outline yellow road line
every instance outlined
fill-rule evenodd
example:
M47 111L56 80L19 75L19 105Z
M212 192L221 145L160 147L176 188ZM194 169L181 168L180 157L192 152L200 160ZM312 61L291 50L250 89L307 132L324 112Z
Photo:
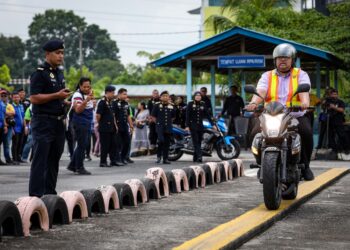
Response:
M327 185L331 182L347 173L349 169L347 168L334 168L316 177L315 180L303 183L299 187L298 196L293 200L283 200L279 209L278 210L270 211L266 209L264 204L259 205L259 206L228 222L220 225L215 228L192 239L175 248L175 250L192 249L198 249L202 250L207 249L220 249L235 241L239 241L243 237L247 237L247 235L252 234L260 227L265 227L272 223L279 218L281 218L286 212L288 210L303 203L307 198L323 189Z

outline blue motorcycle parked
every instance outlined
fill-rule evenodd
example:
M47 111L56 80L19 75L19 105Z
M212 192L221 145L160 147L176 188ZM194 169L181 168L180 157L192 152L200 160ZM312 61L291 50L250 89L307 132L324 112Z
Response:
M202 144L201 147L203 156L211 156L214 149L216 150L218 155L221 160L228 160L233 159L238 157L240 153L240 145L234 136L227 135L228 128L223 118L219 118L218 121L214 121L213 125L204 119L203 123L204 129ZM194 150L193 143L191 137L190 132L180 128L174 126L172 132L173 132L173 136L171 140L169 151L169 161L175 161L181 158L184 153L192 155L194 154ZM213 126L216 126L217 130L214 130Z

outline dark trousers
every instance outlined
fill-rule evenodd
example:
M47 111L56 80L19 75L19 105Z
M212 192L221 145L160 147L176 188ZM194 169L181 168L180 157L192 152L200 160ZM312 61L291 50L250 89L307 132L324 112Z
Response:
M319 123L320 129L317 148L319 149L322 148L328 148L329 144L329 135L327 139L326 137L327 131L327 121L322 121Z
M198 130L192 129L190 130L191 134L191 137L193 142L194 150L193 161L202 160L202 153L201 146L203 135L203 130Z
M160 135L158 138L158 142L157 157L160 158L163 156L163 161L168 160L169 149L170 143L171 134L169 133L163 133L161 137Z
M87 135L87 142L85 150L85 156L88 158L90 158L90 156L92 141L91 143L92 137L92 133L91 128L90 128Z
M49 118L37 117L34 115L31 121L33 142L33 158L31 166L29 185L29 195L40 197L46 194L57 194L55 189L56 187L57 178L59 167L59 162L64 149L65 135L65 128L62 120L57 120Z
M100 132L100 142L101 146L100 163L103 164L107 164L107 156L108 154L111 162L112 163L114 163L116 160L116 151L117 145L116 132Z
M311 123L308 117L307 116L304 116L297 118L299 122L298 128L298 132L301 138L301 158L300 163L303 163L308 166L310 164L311 156L313 148L313 132L311 127ZM250 137L253 138L257 133L261 131L260 124L257 119L254 123L254 126L251 131Z
M71 158L72 158L74 151L74 143L75 145L74 137L74 133L72 123L71 121L70 123L67 130L66 131L65 136L67 141L68 149L70 157Z
M329 129L329 147L332 148L333 151L338 152L348 151L349 149L349 143L347 135L343 124L333 124L331 121Z
M308 116L303 116L298 118L297 118L299 122L298 128L298 132L301 138L301 158L300 163L304 163L307 167L310 163L311 157L313 149L313 130L311 126L311 122Z
M76 147L71 158L71 162L69 163L69 167L74 169L76 170L80 170L84 168L84 159L86 148L88 141L88 136L90 128L89 126L84 125L80 124L76 124L74 123L73 125L76 143Z
M119 151L120 149L120 160L123 161L129 158L130 140L130 135L128 131L119 131L118 134L118 138L120 146Z
M12 140L12 145L11 149L13 161L17 161L18 163L21 159L21 155L23 140L23 133L18 133L16 131L13 135Z
M156 124L152 122L152 123L149 124L149 137L150 145L156 145L157 141L156 125Z

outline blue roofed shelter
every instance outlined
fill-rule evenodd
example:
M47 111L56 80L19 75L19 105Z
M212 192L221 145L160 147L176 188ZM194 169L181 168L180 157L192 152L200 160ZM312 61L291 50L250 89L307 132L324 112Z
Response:
M280 38L240 27L235 27L231 29L205 40L159 59L152 62L153 66L158 67L173 67L186 69L187 78L186 83L186 89L187 101L191 100L192 90L192 72L210 72L211 76L211 100L213 108L215 103L215 73L228 74L228 84L231 85L233 80L232 74L237 73L241 73L242 91L245 84L245 72L270 70L274 68L272 53L276 45L283 43L290 43L296 48L297 52L296 66L308 71L316 71L316 95L320 98L321 80L321 70L326 70L329 78L329 72L333 70L334 82L335 87L337 88L337 69L343 68L343 62L334 55L332 53L292 41ZM243 91L241 96L245 98Z

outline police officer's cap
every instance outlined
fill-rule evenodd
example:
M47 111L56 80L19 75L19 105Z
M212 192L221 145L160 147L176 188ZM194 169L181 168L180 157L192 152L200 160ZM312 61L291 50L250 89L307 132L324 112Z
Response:
M105 87L105 92L115 92L115 87L111 85L109 85Z
M58 39L52 39L45 43L46 44L42 47L44 51L51 52L55 51L59 49L64 49L64 42L62 40Z
M160 96L165 95L165 94L169 95L169 92L168 91L165 91L161 92Z

